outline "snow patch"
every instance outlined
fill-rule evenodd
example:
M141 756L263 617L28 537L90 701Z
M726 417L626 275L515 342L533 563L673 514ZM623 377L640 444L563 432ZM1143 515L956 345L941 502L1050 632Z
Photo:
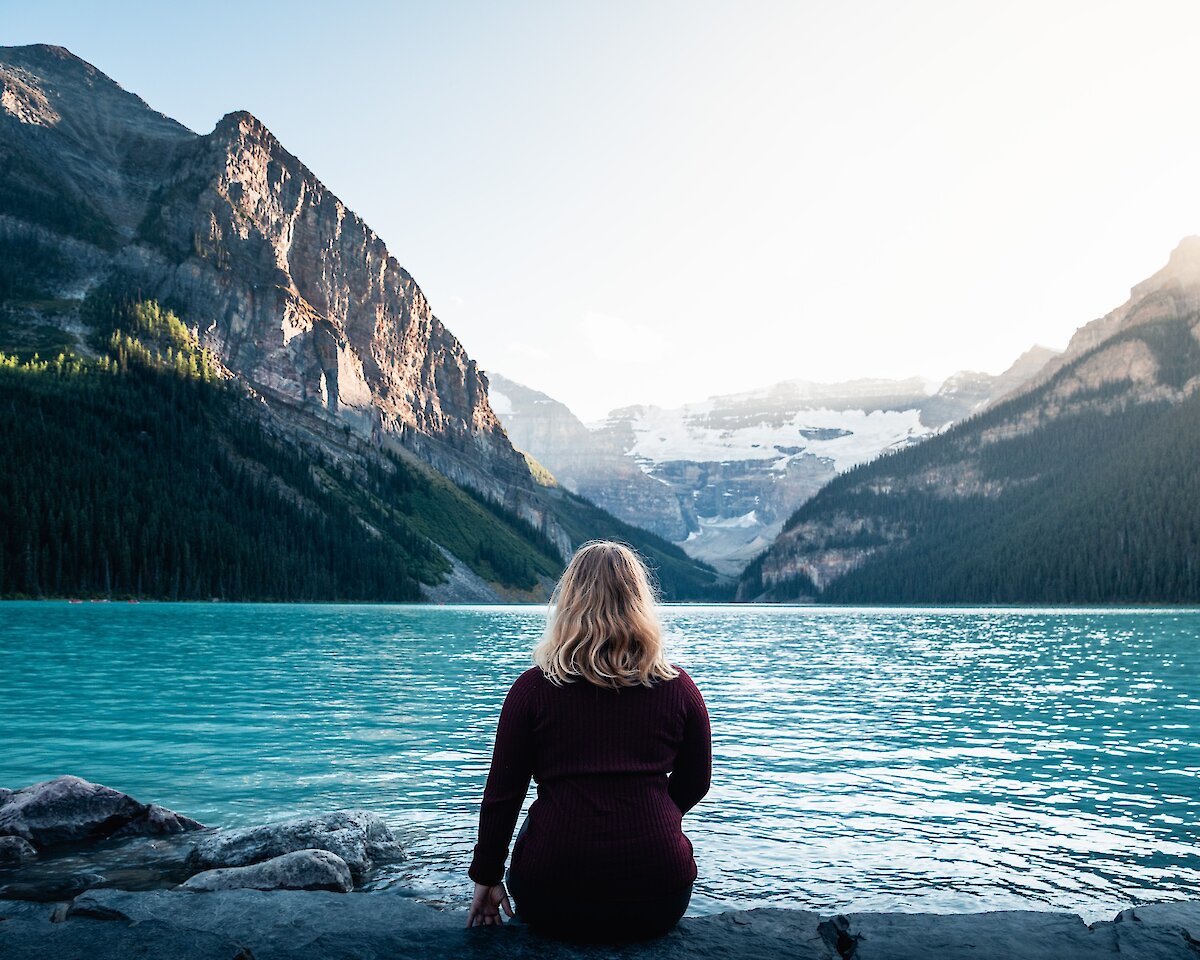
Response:
M627 419L635 441L627 451L643 468L668 461L723 462L742 460L771 460L773 469L784 470L793 458L808 454L831 460L839 472L866 461L895 446L928 436L932 431L921 424L919 410L857 410L804 409L777 424L759 423L731 429L727 425L707 426L704 419L711 411L711 401L673 409L645 407ZM842 433L827 439L810 439L800 434L803 429L811 434L823 430ZM803 453L781 455L776 447L804 447Z

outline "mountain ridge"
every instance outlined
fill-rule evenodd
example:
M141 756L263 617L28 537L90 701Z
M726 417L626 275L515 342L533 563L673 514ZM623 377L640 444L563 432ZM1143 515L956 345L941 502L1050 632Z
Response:
M245 386L250 404L238 416L259 416L271 434L306 457L309 449L348 465L340 484L377 470L430 469L502 510L501 524L530 541L542 578L532 597L553 582L539 551L550 549L559 565L589 524L609 524L595 509L539 486L488 404L486 380L462 344L438 319L417 283L368 224L340 200L250 112L230 111L206 134L196 133L163 115L67 50L38 45L0 49L0 252L8 260L0 272L0 350L55 349L102 366L129 355L156 376L185 361ZM440 502L447 524L473 514L468 500L448 494ZM673 568L689 583L714 582L711 571L674 557ZM173 316L173 325L139 328L135 319L144 311ZM499 569L473 546L471 557L457 558L484 570ZM447 532L440 545L476 543ZM367 536L379 532L360 512ZM221 427L201 442L219 442Z
M773 545L746 568L738 590L741 599L821 599L844 602L1175 602L1200 596L1189 553L1200 536L1200 519L1188 512L1197 492L1193 473L1180 470L1181 450L1195 455L1200 398L1200 242L1188 237L1173 253L1166 268L1133 287L1128 302L1077 330L1066 353L993 407L958 424L918 448L888 456L842 475L791 516ZM1162 570L1176 570L1180 577L1161 578Z
M564 484L628 521L633 519L725 573L736 574L772 541L788 515L840 472L891 449L917 442L1007 395L1055 354L1046 347L1034 346L998 375L963 370L932 386L918 376L904 379L866 378L831 384L795 379L672 408L636 404L613 410L605 420L585 425L561 402L492 371L489 394L512 441L548 467Z

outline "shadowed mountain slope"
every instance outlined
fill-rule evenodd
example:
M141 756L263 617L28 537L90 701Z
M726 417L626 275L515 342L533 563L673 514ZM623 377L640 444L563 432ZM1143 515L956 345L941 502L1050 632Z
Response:
M865 464L836 479L790 518L775 543L745 570L738 592L743 599L818 599L842 602L1193 602L1200 598L1200 492L1195 467L1200 455L1200 238L1189 237L1173 252L1166 268L1133 289L1128 303L1077 331L1066 351L1008 399L916 447Z

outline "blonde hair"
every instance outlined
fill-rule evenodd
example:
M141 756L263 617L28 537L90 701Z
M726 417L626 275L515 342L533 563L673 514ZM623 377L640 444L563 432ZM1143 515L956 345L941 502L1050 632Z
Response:
M533 659L552 683L560 685L582 679L594 684L615 689L639 685L652 686L655 681L674 678L679 673L665 658L660 626L655 609L656 593L645 565L632 549L621 543L600 540L584 543L574 554L553 592L549 620L542 640L533 650Z

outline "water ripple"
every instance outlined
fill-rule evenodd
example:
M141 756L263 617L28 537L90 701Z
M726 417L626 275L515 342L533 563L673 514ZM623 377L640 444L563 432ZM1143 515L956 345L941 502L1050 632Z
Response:
M1200 643L1200 613L1174 610L880 610L679 606L666 609L671 658L685 665L705 693L714 727L715 776L711 794L686 820L701 870L690 913L763 905L797 905L822 910L967 910L1027 907L1069 909L1097 918L1136 902L1200 895ZM15 786L71 771L212 822L233 825L340 806L375 809L399 830L412 854L375 881L431 900L461 902L499 704L544 624L542 607L489 607L0 604L0 643L7 670L0 694L0 783Z

